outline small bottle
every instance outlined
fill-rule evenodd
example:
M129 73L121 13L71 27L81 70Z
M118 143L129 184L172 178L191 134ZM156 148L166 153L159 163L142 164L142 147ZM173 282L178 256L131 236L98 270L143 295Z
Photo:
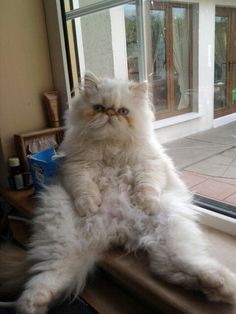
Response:
M23 173L20 165L20 161L18 157L13 157L8 159L9 163L11 178L13 180L11 180L13 184L13 188L16 190L22 190L24 187Z

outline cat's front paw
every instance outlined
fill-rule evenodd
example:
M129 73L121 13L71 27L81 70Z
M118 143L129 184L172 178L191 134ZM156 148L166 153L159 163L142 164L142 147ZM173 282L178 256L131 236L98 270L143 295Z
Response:
M75 207L80 216L83 217L91 215L97 213L101 204L101 198L98 196L94 197L78 198L77 198L74 203L75 203Z
M146 213L150 215L152 215L158 212L160 200L159 195L160 195L159 190L149 185L139 185L136 189L135 198L135 202L139 208L143 210Z
M159 198L157 197L151 197L144 199L142 203L142 208L146 214L147 213L148 215L152 215L158 212L158 208Z
M157 196L151 196L137 195L134 203L135 203L138 208L143 210L145 213L149 215L153 215L157 213L159 208L159 197Z

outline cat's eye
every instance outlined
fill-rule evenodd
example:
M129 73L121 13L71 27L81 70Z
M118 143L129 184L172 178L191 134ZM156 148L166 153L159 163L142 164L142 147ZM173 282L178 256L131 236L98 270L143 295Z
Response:
M128 109L124 108L120 108L118 111L118 113L125 116L126 115L128 115L129 111Z
M93 105L93 110L96 112L101 112L105 111L105 110L104 106L103 106L99 104L95 104L97 105Z

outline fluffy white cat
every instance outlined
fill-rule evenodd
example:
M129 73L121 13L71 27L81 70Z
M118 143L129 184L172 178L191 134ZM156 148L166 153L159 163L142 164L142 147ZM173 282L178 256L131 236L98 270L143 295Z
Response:
M189 288L202 290L211 301L236 302L236 276L208 255L204 239L196 221L196 217L188 190L179 178L171 161L157 142L152 126L153 114L146 83L125 82L113 79L98 79L91 73L86 73L80 97L75 99L68 115L66 133L62 148L66 154L66 159L62 167L60 182L45 189L41 196L41 203L35 211L34 230L28 255L31 266L29 279L20 298L17 302L17 312L24 314L40 314L45 313L50 302L63 295L72 293L78 295L84 287L87 275L103 252L114 244L119 243L129 250L144 249L149 253L150 268L153 272L171 282Z

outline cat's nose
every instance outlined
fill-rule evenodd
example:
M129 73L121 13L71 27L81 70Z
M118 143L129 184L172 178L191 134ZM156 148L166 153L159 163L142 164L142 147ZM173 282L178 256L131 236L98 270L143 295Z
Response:
M110 117L116 115L116 112L112 109L108 109L105 113Z

